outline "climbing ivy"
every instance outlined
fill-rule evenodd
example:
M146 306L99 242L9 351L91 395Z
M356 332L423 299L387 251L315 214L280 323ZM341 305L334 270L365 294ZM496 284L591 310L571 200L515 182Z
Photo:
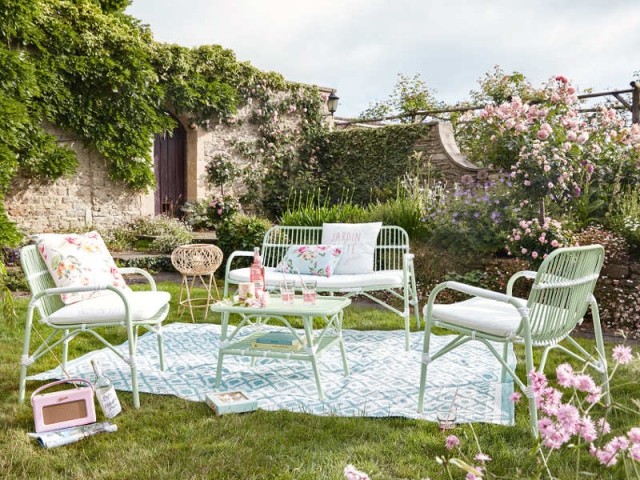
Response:
M231 123L247 87L267 80L271 88L284 88L286 83L280 74L262 72L249 64L237 61L233 52L218 46L205 46L192 49L155 42L149 28L122 12L131 2L127 0L1 0L0 5L0 121L0 199L14 176L21 173L35 180L50 181L75 173L78 163L75 154L42 128L48 123L73 133L89 148L101 153L108 161L111 180L122 182L132 189L142 191L155 185L151 153L154 134L172 130L176 123L166 111L189 116L194 125L207 124L213 117ZM0 208L0 223L10 225L15 235L15 228ZM3 232L0 236L8 244L9 233Z

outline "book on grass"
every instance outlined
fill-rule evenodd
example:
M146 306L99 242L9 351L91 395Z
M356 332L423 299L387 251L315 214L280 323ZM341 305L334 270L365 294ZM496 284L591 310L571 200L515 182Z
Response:
M303 343L290 332L268 332L256 338L252 341L252 348L291 351L297 351L301 349L304 343L306 343L306 339L303 335Z

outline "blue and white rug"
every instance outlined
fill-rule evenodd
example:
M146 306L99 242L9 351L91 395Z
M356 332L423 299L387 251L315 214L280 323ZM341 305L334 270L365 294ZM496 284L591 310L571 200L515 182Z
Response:
M220 333L220 325L172 323L163 328L167 371L159 371L156 335L146 334L138 339L139 391L155 394L168 394L192 401L204 401L205 393L216 391L243 390L265 410L284 410L322 415L384 417L394 416L435 421L435 407L452 400L455 394L459 422L483 422L512 425L514 420L513 404L508 397L513 390L513 382L500 384L500 364L480 342L470 342L433 362L429 367L424 414L417 413L423 332L411 332L411 352L404 351L404 331L343 331L350 373L348 377L344 375L338 346L325 353L319 360L319 368L325 399L319 400L310 362L273 359L258 359L252 369L249 358L226 355L224 361L221 389L214 389ZM69 376L94 380L90 359L98 359L102 369L118 390L131 391L129 366L107 348L87 354L68 363ZM66 378L59 367L53 370L28 377L33 380ZM449 340L451 336L434 336L432 340L433 352ZM116 348L126 353L126 343ZM515 356L511 352L511 363L515 366Z

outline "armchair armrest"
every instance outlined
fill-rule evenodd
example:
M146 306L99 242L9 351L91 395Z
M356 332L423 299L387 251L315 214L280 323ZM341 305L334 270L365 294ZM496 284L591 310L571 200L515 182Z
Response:
M235 258L240 257L253 257L254 253L253 251L243 251L239 250L231 253L228 258L226 263L225 272L225 279L223 296L227 297L228 295L229 273L231 269L232 262Z
M135 267L124 267L117 270L123 275L140 275L146 279L150 286L151 290L156 291L156 284L153 278L150 273L143 269Z
M510 304L517 308L521 315L526 307L526 303L523 303L521 299L508 295L490 290L453 281L447 281L437 285L430 294L426 308L427 315L430 315L437 295L441 290L448 289L454 290L474 296L502 302Z
M506 293L507 295L511 296L512 294L513 287L516 281L521 278L535 279L537 272L535 271L524 270L514 273L510 278L507 284Z

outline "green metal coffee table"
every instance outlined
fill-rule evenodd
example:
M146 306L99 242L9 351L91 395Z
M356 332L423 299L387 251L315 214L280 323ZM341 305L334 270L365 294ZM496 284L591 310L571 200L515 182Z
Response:
M317 361L319 357L335 345L339 346L345 375L349 375L347 360L342 334L343 309L351 303L350 298L318 296L315 306L303 305L301 296L296 296L293 304L283 304L280 298L272 298L267 307L253 308L220 302L210 305L210 311L222 313L221 334L216 376L216 389L220 386L224 355L252 356L252 366L256 358L271 358L311 362L314 373L319 399L324 399ZM252 348L253 341L268 331L264 327L270 323L286 327L303 345L299 351L288 351ZM291 325L286 317L298 317L302 319L305 339ZM229 318L232 313L242 316L239 325L227 336ZM313 333L313 319L319 319L325 324L321 331Z

